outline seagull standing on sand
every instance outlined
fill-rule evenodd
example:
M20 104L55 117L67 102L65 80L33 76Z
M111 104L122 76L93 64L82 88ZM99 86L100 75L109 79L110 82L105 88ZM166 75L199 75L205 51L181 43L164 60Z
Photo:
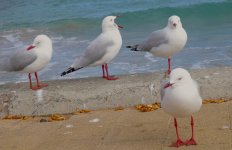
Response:
M122 26L118 26L115 22L116 17L118 16L108 16L103 19L102 24L102 32L96 39L91 42L89 46L85 49L84 55L77 59L75 61L67 70L60 74L63 76L70 73L85 67L90 66L97 66L101 65L102 66L103 78L107 79L108 80L115 80L119 78L117 78L109 75L108 70L108 65L107 65L118 53L120 49L122 44L122 40L121 35L118 28L122 28Z
M43 84L39 82L39 80L37 72L44 68L50 61L52 56L52 51L53 51L52 47L52 43L49 37L45 35L38 35L34 40L33 44L31 45L26 49L20 50L15 52L15 53L9 60L5 65L3 69L5 71L13 72L14 71L26 73L28 73L29 80L30 84L30 88L33 90L37 90L42 88L48 86L48 84ZM37 85L36 86L32 86L31 74L34 73L36 80Z
M171 56L172 56L182 50L185 45L187 41L187 35L183 27L179 17L174 15L175 16L171 16L168 20L168 23L166 27L160 30L159 30L152 32L150 36L144 41L142 43L131 46L127 46L127 48L131 48L132 51L144 51L152 53L155 56L166 58L168 58L168 74L170 74L171 70Z
M176 129L177 141L170 146L177 147L178 147L182 145L196 145L196 143L194 137L194 121L192 115L194 113L199 111L201 107L202 103L202 99L199 93L199 89L197 84L191 77L188 71L184 69L180 68L176 68L171 72L169 82L163 87L162 88L163 93L161 93L162 100L161 101L161 106L165 112L166 112L174 117L174 125ZM191 120L192 136L189 141L183 142L180 138L178 132L177 122L176 118L181 117L189 117L187 116L191 116Z

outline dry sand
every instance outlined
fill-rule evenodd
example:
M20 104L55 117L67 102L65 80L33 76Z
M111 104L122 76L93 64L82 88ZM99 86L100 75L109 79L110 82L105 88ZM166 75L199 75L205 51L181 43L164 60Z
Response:
M173 126L173 118L168 115L161 109L150 112L140 112L132 108L128 108L120 111L108 110L94 111L87 114L81 114L72 116L71 118L65 121L40 123L39 118L31 119L24 121L1 120L0 137L0 149L3 150L162 150L177 149L168 147L176 138L175 135L175 130ZM204 104L200 112L194 115L195 121L195 138L198 144L197 146L183 146L179 149L198 150L232 150L232 132L231 128L232 112L232 101L219 104ZM178 119L180 136L184 140L189 139L191 135L190 118Z
M29 115L45 115L57 113L69 113L83 108L95 110L88 114L83 114L75 115L66 121L40 123L38 118L30 119L25 121L19 120L1 120L0 137L0 150L40 150L44 149L49 150L99 150L147 150L174 149L167 146L176 139L172 118L159 109L155 111L143 113L136 110L131 107L120 111L108 110L106 109L121 106L126 107L141 103L152 103L160 100L159 90L160 82L164 75L160 73L151 73L147 74L140 74L121 76L119 80L115 81L107 81L100 78L96 78L69 80L49 81L50 86L40 91L30 91L26 83L0 85L0 106L1 116L9 114L14 115L18 114ZM228 150L232 149L232 129L231 125L232 115L232 101L224 103L203 105L201 111L195 115L197 146L182 147L179 149L214 150ZM232 99L232 68L227 67L217 68L197 70L192 70L191 73L201 86L201 94L204 99L211 98L221 98ZM190 137L190 118L179 119L180 131L181 137L185 140Z

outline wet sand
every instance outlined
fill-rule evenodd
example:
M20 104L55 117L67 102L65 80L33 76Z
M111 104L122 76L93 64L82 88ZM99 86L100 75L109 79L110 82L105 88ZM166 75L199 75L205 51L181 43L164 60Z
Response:
M119 76L121 79L114 81L109 81L105 80L100 77L81 79L48 81L49 87L36 91L29 90L28 83L8 84L0 85L0 107L1 117L7 114L16 115L42 115L71 113L80 109L88 109L95 110L111 108L119 106L127 107L142 103L152 103L160 101L160 83L164 78L164 74L160 71L155 73L139 74ZM205 99L214 98L224 98L228 99L232 98L232 67L222 67L219 68L192 70L190 72L192 76L200 85L201 96Z

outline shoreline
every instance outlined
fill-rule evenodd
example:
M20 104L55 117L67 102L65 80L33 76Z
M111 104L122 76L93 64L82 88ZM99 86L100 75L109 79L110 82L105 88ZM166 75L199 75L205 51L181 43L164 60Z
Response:
M62 80L46 81L50 86L42 89L43 90L34 91L30 90L27 83L11 83L0 85L0 116L1 118L7 115L31 115L35 116L55 114L65 114L74 112L81 109L86 109L95 110L113 108L120 106L123 107L128 107L140 104L146 104L160 101L160 83L164 76L164 72L157 72L153 73L136 74L117 76L120 78L115 81L108 81L99 77L84 78L78 79ZM232 99L232 93L231 91L232 87L232 67L222 67L218 68L190 70L191 77L196 80L200 86L201 95L203 99L212 99L219 98Z

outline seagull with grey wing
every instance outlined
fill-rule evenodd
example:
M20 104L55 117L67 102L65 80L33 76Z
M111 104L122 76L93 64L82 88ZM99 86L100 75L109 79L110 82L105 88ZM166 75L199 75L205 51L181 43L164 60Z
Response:
M16 72L28 73L29 80L30 84L30 88L33 90L37 90L47 86L49 85L40 83L37 72L44 68L50 61L52 56L52 51L53 51L52 47L52 43L49 37L45 35L38 35L34 40L33 44L28 47L27 49L23 49L15 52L10 58L8 62L7 61L1 69L1 71ZM32 83L31 74L34 73L36 80L36 86L33 86Z
M174 15L174 16L169 17L167 26L163 29L152 32L150 36L145 40L139 44L128 46L126 47L129 48L133 51L144 51L152 53L155 56L166 58L168 58L168 74L170 74L171 70L171 57L175 54L182 50L185 45L187 41L187 34L183 27L179 17Z
M102 68L103 78L107 79L108 80L115 80L119 78L117 78L109 75L108 68L108 64L112 59L116 57L120 49L122 44L122 40L121 35L118 29L123 27L118 25L115 23L115 19L119 16L108 16L103 19L102 24L102 32L96 39L91 42L89 46L85 49L83 56L80 57L76 59L72 65L65 71L60 75L63 76L70 73L80 69L83 68L90 66L100 66L101 64Z

